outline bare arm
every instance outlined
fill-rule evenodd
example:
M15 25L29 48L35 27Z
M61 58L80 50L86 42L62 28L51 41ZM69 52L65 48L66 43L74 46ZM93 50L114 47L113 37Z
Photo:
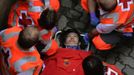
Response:
M96 1L94 0L87 0L88 2L88 6L90 17L90 24L93 26L97 26L98 22L99 24L99 19L96 15Z
M95 12L96 4L97 3L93 0L87 0L88 2L88 8L90 13L93 12Z

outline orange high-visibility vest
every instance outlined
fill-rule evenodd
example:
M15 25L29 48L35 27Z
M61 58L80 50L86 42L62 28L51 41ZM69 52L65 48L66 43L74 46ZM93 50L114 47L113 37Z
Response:
M81 5L83 9L87 12L89 12L88 4L88 0L81 0Z
M131 25L130 25L129 23L133 21L134 17L134 4L133 0L117 0L117 5L114 10L112 10L109 14L109 12L105 14L102 15L100 19L100 23L105 26L110 24L117 25L118 25L116 30L119 31L117 30L124 32L133 32ZM128 24L131 26L127 26ZM133 24L134 24L134 21L133 23L130 23ZM105 32L105 29L104 30Z
M44 0L44 3L46 7L50 7L49 6L57 12L59 10L60 6L59 0Z
M22 49L18 47L17 42L19 33L22 29L16 26L11 28L10 28L3 31L3 33L1 33L0 38L0 45L2 49L3 53L3 55L6 59L5 58L3 62L5 63L3 67L6 67L7 70L9 70L9 74L14 75L18 74L19 73L24 72L31 69L34 71L33 74L34 75L39 75L39 73L41 70L43 63L43 62L40 58L40 56L38 52L35 47L30 48L29 51L25 51Z
M89 0L81 0L81 5L83 9L87 12L89 12L88 1ZM93 0L95 1L97 0Z
M57 48L59 48L58 44L53 38L52 40L52 36L53 36L51 31L48 31L44 29L45 30L40 31L40 38L42 43L46 45L46 47L41 51L44 53L48 55L53 55L55 52L56 54Z
M8 23L9 27L16 26L25 26L21 24L22 21L26 21L27 25L37 25L35 26L39 27L38 24L38 20L42 11L44 10L44 6L42 2L39 0L33 0L35 1L27 2L19 1L14 5L13 6L11 9L11 10L9 14Z
M114 47L110 44L105 43L101 38L99 34L98 36L95 36L92 40L92 41L97 49L104 51L104 50L108 50Z

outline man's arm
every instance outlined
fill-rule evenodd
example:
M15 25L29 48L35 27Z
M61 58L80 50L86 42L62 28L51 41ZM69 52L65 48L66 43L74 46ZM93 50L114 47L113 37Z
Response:
M97 25L99 22L99 20L96 16L96 1L94 0L88 0L88 6L89 12L90 16L89 14L90 18L90 24L93 26L97 26Z
M94 0L88 0L88 8L90 13L93 12L95 12L96 4Z
M44 29L44 31L43 29L40 33L40 40L43 45L44 43L44 48L40 51L48 55L52 55L52 54L56 53L57 49L58 48L59 48L58 44L53 38L52 40L53 33L52 35L53 32L52 31L48 31Z
M106 34L104 33L109 33L116 29L118 25L114 24L103 24L101 23L97 25L96 29L98 32L99 33Z
M109 33L116 29L117 27L117 25L111 24L104 24L106 25L99 23L101 24L96 25L98 26L92 30L90 34L89 32L90 37L93 37L99 34L104 34Z

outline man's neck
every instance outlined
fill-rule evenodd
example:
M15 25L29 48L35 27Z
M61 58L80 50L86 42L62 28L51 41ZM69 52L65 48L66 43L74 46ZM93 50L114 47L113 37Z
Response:
M66 48L70 48L78 50L80 49L80 46L78 45L66 45Z

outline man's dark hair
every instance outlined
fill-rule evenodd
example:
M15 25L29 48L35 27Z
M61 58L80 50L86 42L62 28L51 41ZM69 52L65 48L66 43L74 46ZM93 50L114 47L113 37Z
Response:
M82 64L85 75L104 75L104 67L102 62L97 56L91 55L87 57L83 60Z
M45 9L47 10L44 10L41 14L40 18L38 20L39 25L43 28L48 29L46 30L50 30L54 27L57 20L57 15L55 11L53 10Z
M39 39L38 40L39 36L39 32L37 28L33 26L29 26L31 27L27 27L22 30L19 35L18 40L18 44L21 48L25 49L29 49L30 48L37 43Z
M65 44L64 44L66 40L68 34L72 32L76 33L78 36L80 44L81 42L80 47L81 49L85 49L86 47L86 45L83 39L80 35L80 34L77 30L73 29L69 29L67 30L63 30L59 39L60 41L60 46L64 48L66 48Z

